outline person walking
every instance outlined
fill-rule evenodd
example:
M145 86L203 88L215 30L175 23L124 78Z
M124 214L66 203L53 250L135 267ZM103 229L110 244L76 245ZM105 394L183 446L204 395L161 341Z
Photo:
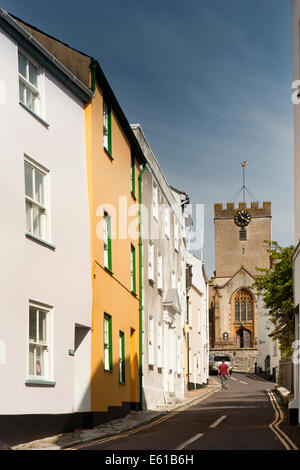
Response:
M222 376L221 377L221 381L222 389L227 389L229 372L229 367L225 362L225 360L222 360L222 365L221 363L218 369L218 375Z

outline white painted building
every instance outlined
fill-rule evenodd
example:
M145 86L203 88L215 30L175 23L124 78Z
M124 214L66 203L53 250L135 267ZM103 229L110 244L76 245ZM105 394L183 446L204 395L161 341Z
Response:
M294 200L295 222L295 242L296 248L293 256L294 294L295 320L295 336L299 346L296 350L296 358L299 358L300 325L299 316L300 292L300 202L300 25L300 0L292 0L292 34L293 56L293 81L294 93L293 97L295 102L294 107ZM298 425L300 422L300 360L294 362L294 401L289 404L290 412L293 418Z
M209 328L208 305L208 283L205 271L204 262L191 253L187 254L187 263L191 268L191 283L188 293L188 316L187 320L188 334L188 348L189 352L188 365L188 389L195 389L207 384L209 376Z
M269 379L271 378L274 382L278 382L279 372L279 363L281 355L280 352L278 339L273 339L274 326L270 320L268 312L264 305L263 298L260 296L255 296L257 309L258 345L257 368L257 373L264 373L265 377Z
M89 208L86 165L84 104L94 95L4 11L0 8L0 143L0 198L2 202L2 229L0 237L0 295L1 299L0 360L1 387L0 392L0 437L9 443L56 433L71 428L77 417L80 421L90 409L90 376L91 278Z
M185 246L185 234L182 208L177 202L168 183L147 141L139 124L131 126L147 161L146 169L142 177L142 227L143 249L143 398L145 407L150 408L169 402L173 402L184 397L183 350L183 328L186 309Z

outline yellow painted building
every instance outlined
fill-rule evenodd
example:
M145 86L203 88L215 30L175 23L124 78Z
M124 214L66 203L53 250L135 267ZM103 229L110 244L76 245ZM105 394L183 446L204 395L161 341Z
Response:
M93 292L91 406L93 412L107 412L109 406L128 408L137 407L140 401L139 350L140 327L139 314L139 226L138 184L139 166L143 163L138 145L131 137L131 129L120 122L118 106L110 90L102 89L103 77L98 64L93 61L92 74L92 86L95 97L86 108L86 140L89 196L90 202Z

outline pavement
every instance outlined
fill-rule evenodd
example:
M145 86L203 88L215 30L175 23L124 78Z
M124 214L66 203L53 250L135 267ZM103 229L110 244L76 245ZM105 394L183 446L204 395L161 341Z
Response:
M82 444L91 442L97 439L119 434L125 431L133 429L150 422L181 408L203 397L204 398L213 392L220 390L220 382L210 377L208 385L200 389L187 391L184 398L175 404L170 404L160 405L148 410L140 411L131 411L126 417L114 420L98 426L92 429L82 430L75 432L61 434L11 447L12 450L60 450Z

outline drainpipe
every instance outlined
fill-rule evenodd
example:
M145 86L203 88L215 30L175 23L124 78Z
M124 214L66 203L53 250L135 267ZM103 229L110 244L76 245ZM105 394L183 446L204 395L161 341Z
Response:
M142 386L143 368L142 358L143 346L143 339L142 335L143 327L143 290L142 267L142 176L146 168L146 164L140 172L138 177L139 187L139 330L139 355L140 367L139 371L140 385L140 399L139 406L140 410L143 410L143 390Z

